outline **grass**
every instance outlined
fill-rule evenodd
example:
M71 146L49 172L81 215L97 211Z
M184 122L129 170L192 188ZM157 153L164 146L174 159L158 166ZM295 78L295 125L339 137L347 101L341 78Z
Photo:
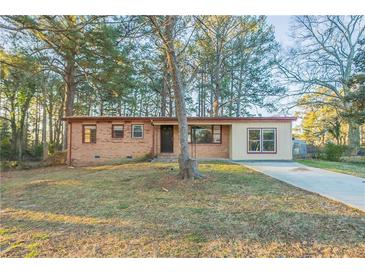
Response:
M177 181L177 165L172 163L138 163L80 168L53 167L30 170L3 172L1 180L1 206L0 257L365 257L365 213L342 204L296 188L238 165L218 162L201 164L199 168L207 177L197 181Z
M334 162L322 160L297 160L297 162L313 167L326 169L329 170L336 172L343 173L360 177L365 178L365 163L352 163L338 162Z

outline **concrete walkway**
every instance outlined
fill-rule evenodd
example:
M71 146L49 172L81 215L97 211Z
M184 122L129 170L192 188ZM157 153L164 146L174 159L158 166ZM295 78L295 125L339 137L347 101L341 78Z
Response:
M322 169L305 166L296 162L286 161L236 161L240 164L295 186L341 202L364 211L365 211L365 178L358 177L334 172Z

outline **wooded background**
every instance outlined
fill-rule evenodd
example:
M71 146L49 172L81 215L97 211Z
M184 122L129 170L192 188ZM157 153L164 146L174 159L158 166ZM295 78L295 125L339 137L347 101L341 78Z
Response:
M304 119L297 136L320 146L329 141L348 145L356 151L361 146L360 131L365 121L365 39L364 34L365 24L362 16L300 16L292 19L293 48L285 49L276 41L273 28L264 16L177 16L169 30L166 16L1 16L0 21L0 114L1 160L19 160L41 158L45 149L51 154L66 147L66 127L60 118L73 115L110 116L176 116L176 110L172 71L168 61L169 50L161 37L170 37L176 56L174 64L181 77L181 85L186 104L186 111L189 116L250 116L262 110L285 114L296 106L297 114Z

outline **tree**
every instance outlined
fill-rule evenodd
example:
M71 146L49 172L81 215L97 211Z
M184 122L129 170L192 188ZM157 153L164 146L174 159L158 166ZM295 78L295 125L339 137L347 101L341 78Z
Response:
M149 16L149 20L150 20L154 30L161 40L166 53L167 62L172 79L172 83L175 97L176 111L179 126L180 148L179 162L180 174L183 179L190 179L198 176L196 165L196 160L190 159L188 147L188 128L185 99L184 96L185 95L180 69L175 50L176 39L174 35L174 30L176 22L179 19L178 16L167 16L162 19L154 16Z
M88 17L65 16L8 16L3 17L4 23L0 26L4 29L11 31L19 32L30 35L31 37L39 42L33 50L39 53L44 51L48 55L44 55L43 61L49 66L49 69L59 74L63 77L65 85L65 116L72 116L77 81L76 78L77 60L81 44L84 43L82 34L86 29L87 25L95 20L95 17L87 18ZM64 136L66 139L67 133L67 123L65 126ZM65 138L64 144L64 148L67 148L67 143Z
M7 102L2 106L5 112L1 119L6 120L10 123L11 133L11 148L17 155L17 159L21 161L23 156L23 152L26 146L25 140L27 129L26 125L28 112L33 98L39 90L39 79L37 76L37 72L39 69L31 57L17 54L18 55L10 55L0 50L0 60L2 64L0 72L0 90L2 95L6 98Z
M174 17L173 23L168 23L167 17L152 16L147 21L145 16L0 16L1 49L7 56L31 56L33 69L32 80L28 84L34 84L34 95L30 96L27 113L21 113L15 103L14 121L19 121L24 114L24 146L27 153L41 148L40 139L44 145L45 153L47 142L50 154L66 146L67 126L62 120L63 116L76 115L169 116L184 117L195 114L201 116L214 115L231 116L251 115L251 108L258 106L273 110L272 98L284 90L273 82L274 59L277 48L272 29L266 22L265 17L247 16L228 17L224 16L186 16ZM0 62L4 68L9 66L13 68L11 77L2 79L2 88L12 90L16 94L1 92L0 99L1 106L11 109L12 103L17 101L20 95L30 88L25 81L15 82L15 74L23 80L30 79L27 67L16 66L15 59L1 58ZM1 115L10 120L11 111L0 109ZM11 135L16 134L8 120ZM184 151L184 161L190 160ZM170 38L174 41L170 44L165 44ZM155 20L156 26L152 23L151 18ZM179 100L180 106L175 105Z
M342 115L349 120L357 121L355 122L360 125L365 123L365 38L359 42L360 46L357 51L357 52L354 58L355 68L355 72L351 78L348 84L350 91L349 93L345 95L344 99L348 104L352 106L350 110Z
M322 146L328 141L332 141L334 138L338 145L344 144L347 133L347 128L344 126L343 119L339 114L336 108L331 107L328 102L323 101L323 104L314 106L310 103L313 99L310 97L318 97L318 95L309 94L304 96L300 101L301 107L303 109L302 114L302 121L301 126L302 132L299 137L303 139L309 143L317 145ZM319 93L323 93L327 92L323 89ZM329 100L328 98L324 98L322 99Z
M20 32L34 40L33 45L32 52L38 54L39 60L46 69L59 74L64 80L65 111L64 112L65 116L72 116L74 112L74 104L76 93L76 86L82 81L88 80L87 77L107 83L110 83L107 74L112 69L116 69L116 66L110 66L112 61L106 60L105 55L115 54L110 45L106 44L110 41L111 32L100 20L103 18L99 16L7 16L3 18L4 23L0 26L9 31ZM97 70L98 76L92 66L97 63L101 69ZM117 66L121 60L111 58ZM65 124L64 138L67 134L67 124ZM64 144L64 148L68 147L65 138ZM112 83L118 84L115 78ZM100 61L109 62L108 64L102 63ZM100 44L102 44L102 48L100 51Z
M350 81L349 86L351 90L344 98L345 102L352 106L348 111L341 115L348 120L353 120L356 124L361 125L365 123L365 74L359 74L353 76Z
M279 48L274 36L273 28L267 24L264 16L257 17L253 16L196 16L197 28L195 41L197 53L196 57L201 78L198 87L199 92L198 96L199 110L203 112L201 108L206 103L199 101L200 97L206 98L206 90L211 93L210 98L210 114L214 116L223 115L234 116L248 115L250 106L258 106L270 109L274 108L273 103L266 100L269 96L276 96L286 91L274 82L273 73L276 69L275 58Z
M293 84L298 87L299 91L292 94L300 96L307 93L320 95L311 97L313 106L320 105L325 101L330 106L334 107L344 114L349 113L354 106L345 98L351 91L349 84L351 78L354 72L354 58L360 41L364 35L365 25L362 16L298 16L293 29L294 37L296 42L295 47L291 51L288 58L281 66L282 71L289 81ZM348 144L355 152L359 146L359 124L355 121L351 119L346 119L349 126ZM325 88L325 93L318 93L319 88ZM328 98L332 100L323 100L323 98Z

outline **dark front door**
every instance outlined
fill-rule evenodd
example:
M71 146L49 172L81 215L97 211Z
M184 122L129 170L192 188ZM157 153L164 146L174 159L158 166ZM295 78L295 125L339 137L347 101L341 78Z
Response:
M161 152L164 153L172 153L173 151L173 126L171 125L161 125Z

